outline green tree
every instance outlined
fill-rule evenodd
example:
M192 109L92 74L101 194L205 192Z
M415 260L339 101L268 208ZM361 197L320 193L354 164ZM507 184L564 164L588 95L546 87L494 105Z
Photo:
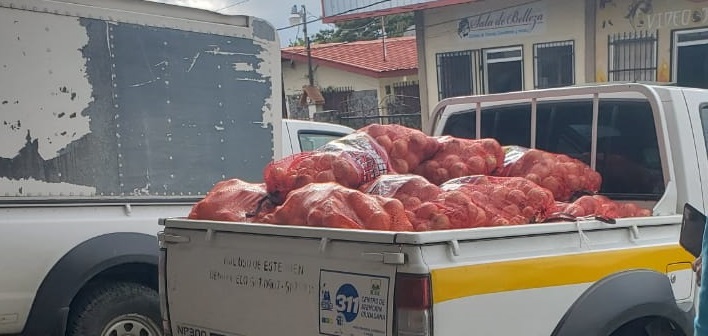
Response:
M326 29L318 32L311 36L311 43L330 43L349 42L376 39L382 37L381 20L380 16L341 22L335 24L335 29ZM413 13L406 13L387 16L383 18L387 37L401 37L413 24ZM298 37L298 40L290 43L290 46L304 46L304 39Z

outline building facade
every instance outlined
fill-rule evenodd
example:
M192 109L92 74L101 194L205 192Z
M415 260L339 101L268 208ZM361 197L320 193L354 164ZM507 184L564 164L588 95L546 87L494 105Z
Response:
M595 21L596 37L596 69L595 82L613 81L646 81L673 82L679 85L693 87L708 88L708 0L603 0L598 2Z
M632 81L675 83L682 86L708 88L708 0L535 0L455 1L424 1L422 9L403 5L386 11L415 10L418 59L424 130L429 126L431 109L442 99L453 96L494 93L565 86L594 82L623 82ZM387 15L385 10L371 10L368 16ZM356 17L367 15L360 10Z
M381 122L376 117L384 115L420 113L416 42L415 37L400 37L381 40L362 41L346 43L314 44L311 48L311 56L313 83L320 91L325 100L324 105L317 109L324 118L316 118L323 121L342 122L329 116L349 118L371 118L372 122ZM282 50L282 68L285 98L287 102L288 115L292 118L308 118L308 106L303 106L302 102L303 86L309 83L306 50L302 47L290 47ZM416 116L417 124L420 124L420 116ZM362 125L354 123L349 126L357 127Z

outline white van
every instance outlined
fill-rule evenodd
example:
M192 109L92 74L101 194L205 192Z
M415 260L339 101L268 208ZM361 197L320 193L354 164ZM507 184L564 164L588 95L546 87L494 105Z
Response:
M281 119L281 99L280 46L274 27L259 18L237 15L233 16L146 1L114 0L1 0L0 9L0 235L0 334L47 335L161 335L157 279L159 216L187 216L192 206L220 179L233 176L256 182L261 179L263 167L269 162L354 131L344 126Z

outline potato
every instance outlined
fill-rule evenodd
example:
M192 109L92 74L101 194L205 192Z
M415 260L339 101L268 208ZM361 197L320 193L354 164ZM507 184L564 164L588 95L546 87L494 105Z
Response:
M449 191L444 193L444 201L446 204L453 205L464 205L469 204L470 200L469 198L464 192L455 190L456 191Z
M580 180L577 175L575 175L569 174L565 176L565 183L566 187L570 189L572 191L579 191L585 189L583 185L581 184Z
M530 206L525 206L521 211L521 215L527 218L530 218L535 220L539 219L537 217L540 215L536 209Z
M428 137L424 133L420 132L412 132L409 136L409 150L412 152L421 153L425 153L427 149L428 145ZM430 153L426 154L430 156Z
M340 213L332 212L333 213L328 213L324 215L323 222L323 226L329 228L352 229L364 229L364 226L356 222Z
M484 210L480 208L478 210L476 219L472 221L472 227L476 227L489 226L490 219L488 215L485 210ZM472 220L471 217L470 220Z
M420 165L421 161L421 160L417 154L411 152L406 155L405 160L408 165L409 169L406 173L410 173L411 172Z
M517 205L513 204L509 204L505 206L502 209L505 214L511 217L516 217L520 215L521 213L521 211Z
M564 189L561 184L559 179L557 177L553 176L549 176L542 180L540 184L543 187L549 190L554 194L557 199L560 199L558 195L563 195L564 193Z
M438 213L434 215L430 221L429 226L429 230L445 230L452 229L452 226L449 217L443 214Z
M379 136L375 138L376 142L388 153L392 152L393 147L393 143L389 137L385 135L381 136Z
M406 209L415 209L422 205L421 199L417 197L409 197L404 200L401 200L403 204Z
M331 153L323 153L317 157L314 168L319 171L331 170L333 162L336 158L336 155Z
M373 197L370 197L365 194L358 192L351 192L346 198L345 202L354 212L356 216L365 221L367 221L371 215L377 212L381 212L381 207L376 203L374 201Z
M583 209L583 213L587 214L591 214L595 213L598 209L597 208L597 203L595 199L590 196L584 196L572 203L582 208Z
M489 196L494 204L502 204L507 201L507 197L510 191L510 189L500 185L494 185L490 192Z
M430 202L425 202L416 210L415 211L416 217L423 219L431 219L435 214L439 213L439 211L438 207L434 204Z
M318 173L315 178L315 182L319 183L332 182L336 182L336 178L332 170L326 170Z
M395 158L390 161L393 169L396 172L400 174L405 174L409 172L409 166L405 159L401 159Z
M334 161L332 166L333 170L333 173L336 178L337 182L346 187L353 188L357 187L359 184L359 175L354 166L347 160L343 158L339 158Z
M425 199L427 200L431 200L437 197L441 192L440 188L434 185L430 184L423 187L421 192L421 196Z
M542 208L551 206L553 198L549 191L539 187L535 187L530 190L525 196L527 199L529 205L535 208Z
M441 184L450 179L450 175L448 170L444 168L437 168L433 174L430 179L434 184Z
M408 142L404 139L399 139L395 141L394 140L392 149L389 156L393 157L406 159L405 158L409 153Z
M456 155L449 155L445 157L442 163L442 167L449 169L455 164L459 162L461 162L460 156Z
M379 211L372 213L369 217L364 223L366 229L373 230L377 230L386 231L390 230L391 226L391 221L388 214L383 211Z
M306 158L297 163L297 167L300 169L304 168L305 169L314 169L315 167L315 160L312 159L314 158L308 157L310 158Z
M519 205L526 204L527 202L527 198L523 191L522 191L518 189L513 189L509 191L507 195L507 199L510 203Z
M461 177L469 175L469 171L468 170L467 165L462 162L457 162L450 167L450 177L453 178Z
M487 173L487 165L484 159L484 158L477 156L472 156L467 159L466 163L468 168L468 172L470 175L483 174Z

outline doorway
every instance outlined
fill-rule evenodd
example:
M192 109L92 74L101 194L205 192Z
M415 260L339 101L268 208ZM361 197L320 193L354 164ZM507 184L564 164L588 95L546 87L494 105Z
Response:
M701 88L708 89L708 29L699 29L695 30L674 31L673 65L674 69L674 80L678 86Z
M485 79L485 91L488 93L502 93L523 90L523 57L522 46L514 47L494 49L488 49L483 51L483 60Z

